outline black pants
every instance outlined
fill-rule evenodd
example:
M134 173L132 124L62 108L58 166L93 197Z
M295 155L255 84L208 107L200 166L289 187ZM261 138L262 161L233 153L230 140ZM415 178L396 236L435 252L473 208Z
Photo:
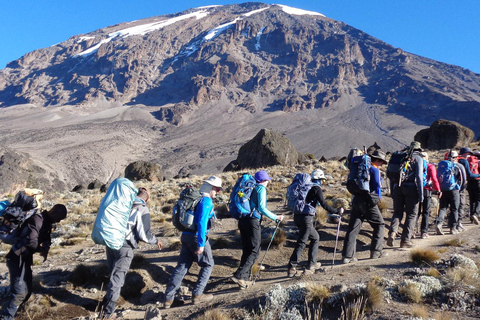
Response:
M426 233L428 234L429 219L430 213L431 208L432 190L430 190L424 189L424 199L421 207L421 211L420 211L416 221L415 226L418 226L418 221L421 217L421 221L420 232L421 234Z
M299 230L296 246L290 258L289 267L295 267L298 265L300 257L306 246L308 240L310 241L308 256L307 270L311 267L315 267L317 262L318 249L319 239L319 235L315 228L313 222L316 216L301 214L294 214L294 221Z
M458 212L458 222L462 222L461 221L465 216L466 218L466 212L465 212L467 205L466 194L465 190L461 190L463 191L459 191L459 195Z
M261 243L261 231L260 220L256 218L244 218L239 220L238 225L241 234L242 248L242 254L239 268L237 270L234 275L238 279L248 280L251 272L251 268L259 256Z
M470 218L471 220L473 216L479 217L480 213L480 180L473 179L469 179L468 182L467 186L467 190L469 194L470 210Z
M418 195L418 191L416 185L403 183L401 187L396 186L392 193L394 211L390 227L390 235L394 232L398 233L399 226L406 212L406 216L401 237L402 242L410 241L413 235L418 212L418 206L419 202Z
M11 250L6 256L7 262L6 262L10 275L10 294L3 305L1 315L6 319L13 319L20 305L27 301L31 295L32 291L32 274L33 254L27 251L18 256Z
M452 190L450 191L442 191L442 196L440 199L440 205L439 216L437 217L436 224L442 224L444 220L448 207L450 207L450 212L448 224L449 228L457 228L459 221L458 209L459 207L460 199L459 190Z
M366 220L370 224L373 229L373 233L370 248L371 254L376 253L381 253L383 249L384 231L385 223L377 204L378 200L378 196L372 194L373 202L365 196L354 196L352 203L352 207L350 220L347 232L345 237L342 256L345 258L352 258L356 251L356 239L359 232L360 232L363 221Z

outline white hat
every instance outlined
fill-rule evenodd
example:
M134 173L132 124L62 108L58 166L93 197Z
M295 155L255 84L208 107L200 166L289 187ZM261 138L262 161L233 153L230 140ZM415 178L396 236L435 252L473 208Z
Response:
M221 188L222 188L222 180L219 178L215 176L211 176L206 180L204 180L204 182L209 184L214 187Z
M325 175L323 171L324 170L318 169L314 169L311 175L312 180L315 180L326 179Z

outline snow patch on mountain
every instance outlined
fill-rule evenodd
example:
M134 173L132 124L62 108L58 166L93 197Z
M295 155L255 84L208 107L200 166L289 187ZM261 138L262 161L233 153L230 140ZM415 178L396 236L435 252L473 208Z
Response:
M295 8L280 4L278 4L282 9L285 12L292 15L316 15L325 17L326 16L322 14L317 12L304 10L302 9Z

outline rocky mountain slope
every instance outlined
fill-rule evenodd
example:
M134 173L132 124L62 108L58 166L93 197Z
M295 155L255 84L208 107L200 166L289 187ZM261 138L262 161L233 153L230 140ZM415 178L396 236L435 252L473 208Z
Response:
M479 133L480 126L473 115L480 111L480 76L460 67L449 65L405 52L350 26L319 14L279 5L245 3L241 4L197 8L178 13L119 24L81 35L76 35L61 43L31 52L7 65L0 73L0 130L5 146L28 154L55 179L66 182L68 186L98 178L104 181L120 173L128 162L135 160L153 160L163 165L167 173L190 172L199 173L219 171L234 158L239 147L254 136L262 128L272 128L285 134L300 152L328 157L344 155L350 147L379 143L384 149L393 150L412 140L415 133L439 118L457 121Z

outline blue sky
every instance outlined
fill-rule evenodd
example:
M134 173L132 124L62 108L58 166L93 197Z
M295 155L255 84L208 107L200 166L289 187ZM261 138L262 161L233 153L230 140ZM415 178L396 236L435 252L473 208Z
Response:
M409 52L469 69L480 74L480 0L364 0L280 0L278 1L262 1L266 3L278 3L307 10L319 12L330 18L344 22L392 45ZM64 41L74 35L86 33L115 24L165 14L173 13L198 6L238 3L247 1L185 0L170 1L164 0L69 0L0 0L0 69L5 67L8 62L17 59L28 52Z

